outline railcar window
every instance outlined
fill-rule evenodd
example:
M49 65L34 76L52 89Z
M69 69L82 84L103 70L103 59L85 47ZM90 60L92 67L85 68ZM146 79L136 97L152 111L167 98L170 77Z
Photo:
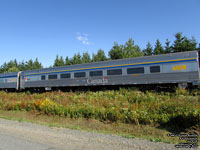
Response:
M86 72L76 72L78 73L74 73L74 77L76 78L85 77L86 76Z
M52 74L54 75L48 75L48 79L57 79L57 74Z
M137 68L128 68L127 70L127 74L143 74L144 72L144 67L139 67Z
M160 66L150 66L150 73L159 73L160 71Z
M67 74L61 74L61 79L66 78L70 78L71 76L71 74L69 73L65 73Z
M91 71L90 74L90 76L102 76L103 74L103 72L101 71Z
M107 75L122 75L122 69L113 69L111 70L107 70Z
M42 75L41 78L41 80L45 80L45 75Z

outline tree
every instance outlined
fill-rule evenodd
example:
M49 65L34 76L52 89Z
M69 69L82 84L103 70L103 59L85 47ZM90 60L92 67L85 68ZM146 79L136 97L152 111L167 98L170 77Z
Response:
M27 63L26 61L26 65L24 66L26 66L26 70L30 70L34 69L33 62L33 60L31 58Z
M64 66L65 64L63 57L64 56L60 56L60 58L57 54L56 56L56 60L55 58L54 65L52 66L56 67L60 66Z
M14 64L17 68L18 67L18 63L16 59L14 59Z
M154 55L163 54L164 54L164 50L159 40L160 39L157 39L154 50Z
M20 71L16 66L12 66L14 67L8 68L8 71L6 72L19 72Z
M42 65L38 60L38 58L36 58L33 64L33 68L36 69L42 69L43 68Z
M59 66L64 66L65 64L63 57L64 56L60 56L59 62Z
M20 71L26 70L25 64L23 59L21 63L20 61L18 66L20 67L18 67Z
M71 65L70 58L69 60L68 56L66 56L65 61L65 65Z
M99 49L96 55L94 53L93 56L93 61L92 59L93 62L102 61L106 61L107 60L107 56L106 58L104 51L101 49Z
M53 67L55 67L59 66L59 62L60 64L58 53L56 56L56 59L55 59Z
M2 65L0 67L0 73L9 72L15 72L28 70L37 69L41 69L42 67L41 62L40 64L38 60L37 57L33 63L33 61L31 58L28 62L27 60L24 64L24 60L21 62L17 62L17 61L15 58L14 61L12 60L7 63L6 62Z
M76 54L75 53L72 60L72 64L81 64L82 62L80 53Z
M171 53L172 51L172 49L170 45L170 42L167 38L165 44L166 44L165 47L165 53Z
M196 44L197 46L197 44L196 40L193 36L192 39L188 39L186 36L183 42L183 48L184 46L183 51L192 51L197 49Z
M6 72L7 65L6 61L3 65L1 65L0 69L0 73L2 73Z
M82 63L90 63L91 61L91 60L90 56L88 52L84 52L82 56Z
M186 37L181 35L183 34L181 32L177 32L179 33L175 34L175 38L176 38L172 47L173 48L173 52L177 52L190 51L198 49L196 47L197 43L194 37L191 38L193 39L189 39Z
M199 47L196 49L200 51L200 44L199 42Z
M173 48L173 52L180 52L183 50L182 47L183 49L182 45L184 38L183 36L182 38L182 34L183 33L179 32L175 35L176 40L174 41Z
M144 56L151 56L153 53L153 49L149 41L147 45L146 44L146 49L144 49L143 54L144 52Z
M126 43L122 50L123 56L123 58L127 58L138 57L143 55L139 47L139 46L134 44L134 40L131 38L130 37L127 43L126 41Z
M119 43L115 42L114 41L114 46L112 48L109 52L109 56L112 60L117 59L122 59L123 57L122 47L117 44Z

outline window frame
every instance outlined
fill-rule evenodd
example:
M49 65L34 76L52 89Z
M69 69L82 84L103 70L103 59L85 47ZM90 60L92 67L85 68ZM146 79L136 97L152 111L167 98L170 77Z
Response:
M70 79L71 77L71 73L64 73L60 74L60 79ZM66 77L62 77L62 75L69 75L69 78L68 76Z
M152 73L161 73L161 66L159 65L155 66L150 66L149 68L149 72ZM156 70L152 71L151 70L153 67L155 67L153 68L159 67L159 71L154 71Z
M58 75L56 74L50 74L49 76L48 74L48 80L54 80L58 79ZM56 76L56 78L49 78L51 76L52 77Z
M90 77L96 77L103 76L103 70L98 70L96 71L90 71L89 74ZM91 75L93 74L90 74L95 72L101 72L101 75L97 75L95 74Z
M109 76L122 75L123 73L122 68L120 69L108 69L107 72L107 76ZM109 71L116 71L117 70L121 70L121 73L119 74L110 74Z
M86 72L74 72L74 78L82 78L86 77ZM77 76L75 75L79 73L84 73L84 76Z
M127 68L126 71L127 74L145 74L145 67L135 67L133 68ZM129 70L132 69L144 69L142 70L143 72L129 73Z
M46 75L41 75L41 80L46 80ZM44 77L44 78L43 79L43 77Z

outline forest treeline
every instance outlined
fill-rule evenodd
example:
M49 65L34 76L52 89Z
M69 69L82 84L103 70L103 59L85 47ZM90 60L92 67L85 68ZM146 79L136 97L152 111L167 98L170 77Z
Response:
M91 57L88 52L84 52L83 54L77 53L76 52L72 58L70 58L67 56L65 57L57 55L55 60L54 61L53 67L68 65L79 64L101 61L120 59L126 58L130 58L142 56L148 56L162 54L178 52L197 50L200 50L200 44L197 48L197 43L195 38L193 36L190 40L187 36L183 36L181 32L178 32L175 36L175 40L172 42L167 39L166 39L164 47L161 43L159 39L157 39L154 46L149 42L147 44L145 49L140 49L139 45L135 44L134 40L131 37L124 45L120 45L116 42L114 42L114 44L110 51L109 50L108 55L110 57L106 57L104 50L100 49L98 50L96 54L93 53ZM29 61L25 61L19 62L15 59L1 65L0 69L0 73L11 72L23 71L26 70L39 69L43 68L42 63L38 61L37 57L34 61L31 58Z

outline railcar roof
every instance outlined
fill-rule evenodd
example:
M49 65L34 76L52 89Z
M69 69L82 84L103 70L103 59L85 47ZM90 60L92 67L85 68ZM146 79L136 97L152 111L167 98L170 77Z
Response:
M0 77L1 76L13 75L17 75L19 73L17 72L9 72L7 73L0 73Z
M187 58L196 57L198 52L196 51L186 51L188 52L171 53L158 55L148 56L136 57L132 58L120 59L104 61L95 62L89 63L79 64L63 66L59 67L47 68L32 70L28 70L23 72L29 73L49 71L67 69L88 68L86 67L96 67L104 65L115 65L127 63L133 63L147 62L154 61L165 60Z

